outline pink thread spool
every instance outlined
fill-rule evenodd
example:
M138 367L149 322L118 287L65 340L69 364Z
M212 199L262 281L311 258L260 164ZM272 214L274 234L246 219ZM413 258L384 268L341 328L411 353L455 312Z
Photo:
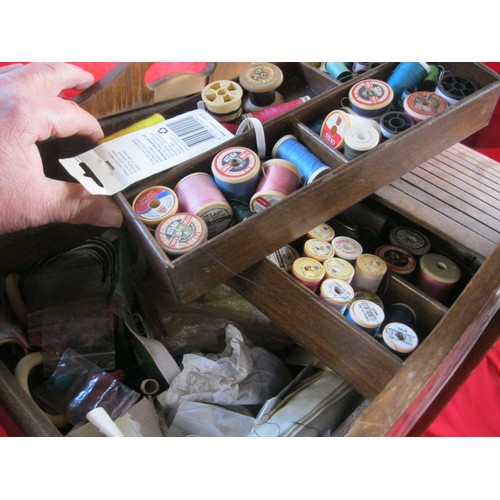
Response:
M204 219L208 228L208 238L212 237L226 229L230 224L232 220L233 212L232 208L210 175L203 172L198 172L189 175L180 180L177 184L174 189L178 199L180 211L194 214Z
M293 192L300 186L301 175L297 167L292 163L286 160L280 159L271 159L262 164L262 175L255 193L250 200L249 207L252 212L257 212L261 211L284 198Z
M322 264L314 259L304 257L300 257L295 260L292 266L292 276L312 291L316 293L325 275L325 270Z
M439 254L428 253L420 257L419 264L419 271L417 285L419 288L437 300L442 302L446 301L449 294L461 277L461 272L459 266L453 261L447 257Z
M310 96L305 96L293 100L265 108L260 110L247 113L244 113L241 117L240 121L244 120L243 119L251 117L256 118L263 123L290 110L295 108L305 102L310 100Z

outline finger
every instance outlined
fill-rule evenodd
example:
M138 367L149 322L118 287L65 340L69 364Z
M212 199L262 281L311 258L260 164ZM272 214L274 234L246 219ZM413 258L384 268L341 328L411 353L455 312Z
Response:
M87 224L100 227L120 227L123 221L123 214L111 198L106 196L90 195L81 184L44 179L37 188L43 191L41 195L37 196L38 202L37 211L41 219L38 223L56 222L76 224Z
M73 64L56 62L54 63L39 63L37 62L24 65L18 69L15 75L11 73L9 76L15 76L22 85L24 85L30 93L40 95L58 96L62 90L71 89L83 90L94 84L94 78L92 74Z
M0 67L0 74L7 73L15 69L23 66L23 64L19 63L14 63L7 66Z
M74 102L54 97L39 97L35 99L29 99L22 104L24 108L24 113L30 113L26 118L27 125L24 129L25 133L29 134L28 141L33 142L46 140L51 137L63 138L78 135L88 138L92 142L96 143L105 136L97 119Z

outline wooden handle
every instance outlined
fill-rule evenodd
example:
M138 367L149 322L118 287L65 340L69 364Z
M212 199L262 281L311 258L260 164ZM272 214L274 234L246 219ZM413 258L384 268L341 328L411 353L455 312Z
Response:
M129 111L157 103L191 95L201 92L208 82L217 79L235 79L247 63L208 63L202 72L179 72L168 75L148 85L145 79L146 73L153 62L129 62L117 64L110 72L88 89L73 98L75 102L98 119Z

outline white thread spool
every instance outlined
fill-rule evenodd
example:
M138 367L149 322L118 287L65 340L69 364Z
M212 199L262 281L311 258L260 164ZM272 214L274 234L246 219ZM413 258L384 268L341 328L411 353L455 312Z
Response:
M330 304L341 313L343 313L348 305L354 298L354 290L347 282L337 279L328 278L323 280L320 287L320 296L326 300Z
M332 244L335 252L335 256L336 256L348 261L349 263L353 264L359 256L363 253L363 249L360 243L352 238L344 236L337 236L332 240Z
M362 254L357 260L355 266L355 273L351 284L354 289L364 289L376 293L377 290L387 270L387 266L384 260L376 255L372 254Z

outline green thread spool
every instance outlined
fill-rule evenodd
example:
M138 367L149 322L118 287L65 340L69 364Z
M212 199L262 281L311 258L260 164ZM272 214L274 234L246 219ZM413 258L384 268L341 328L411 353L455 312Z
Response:
M417 90L435 91L439 79L440 73L440 68L436 65L429 64L429 71L427 75L417 88L419 89Z

